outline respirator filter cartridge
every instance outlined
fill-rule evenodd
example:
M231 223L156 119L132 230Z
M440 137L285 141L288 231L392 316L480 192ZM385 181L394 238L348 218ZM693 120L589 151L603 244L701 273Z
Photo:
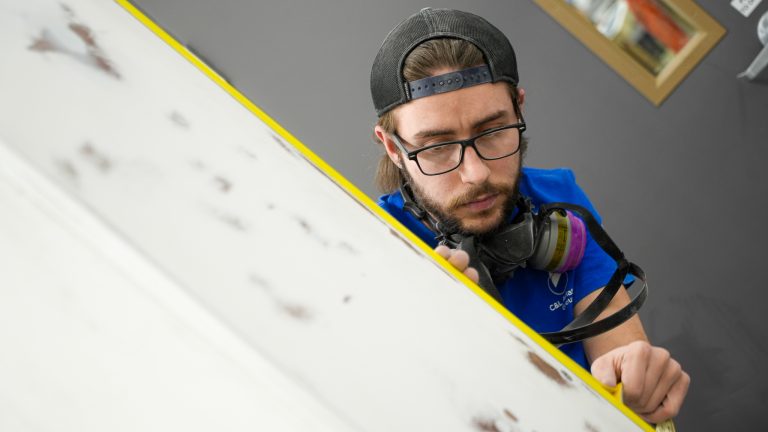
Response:
M536 251L529 262L534 268L555 273L563 273L576 268L583 258L586 246L586 228L582 220L569 211L565 210L554 210L544 220L539 232Z

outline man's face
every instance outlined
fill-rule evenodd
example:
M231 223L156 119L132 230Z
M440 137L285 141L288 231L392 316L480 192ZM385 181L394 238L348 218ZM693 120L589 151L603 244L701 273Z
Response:
M463 161L457 169L438 176L427 176L422 173L415 162L403 157L388 135L377 129L377 133L384 143L388 154L397 165L403 167L418 201L428 211L439 220L469 233L482 234L493 230L501 224L513 203L521 168L520 153L498 160L488 161L481 159L472 148L466 148ZM506 83L484 84L414 100L397 108L394 112L398 134L404 141L409 151L425 145L459 139L467 139L489 129L519 122ZM435 75L451 71L446 69L436 71ZM519 94L522 108L522 90Z

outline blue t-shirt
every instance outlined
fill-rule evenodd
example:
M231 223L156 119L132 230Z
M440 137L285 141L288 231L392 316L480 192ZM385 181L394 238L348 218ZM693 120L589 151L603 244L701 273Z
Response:
M615 261L596 244L589 233L583 259L576 269L560 274L529 268L518 268L512 278L497 286L501 295L504 306L537 332L558 331L571 322L574 316L573 306L594 290L604 287L617 267ZM600 218L585 194L576 183L573 172L567 168L543 169L524 167L520 179L520 193L530 198L535 209L546 203L563 202L579 205L589 210L600 224ZM403 199L399 192L380 197L378 204L433 248L437 246L434 233L412 215L403 209ZM561 346L562 351L585 368L589 369L582 342Z

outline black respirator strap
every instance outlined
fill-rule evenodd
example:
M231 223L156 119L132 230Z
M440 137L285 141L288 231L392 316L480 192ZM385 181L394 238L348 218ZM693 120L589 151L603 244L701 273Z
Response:
M399 190L404 202L403 209L413 216L433 232L438 234L437 241L442 242L447 236L440 227L440 224L426 211L418 205L408 183L402 183Z
M645 274L641 268L635 264L627 261L624 255L593 216L590 211L580 206L568 203L552 203L540 207L540 214L545 215L557 209L565 209L577 214L581 217L595 242L610 256L617 262L617 268L602 291L584 311L561 330L557 332L541 333L542 337L554 344L565 344L575 342L604 333L623 323L636 314L647 298L648 290ZM593 322L607 307L620 289L628 273L641 281L639 291L631 296L630 302L617 312L597 322Z
M500 293L493 280L489 270L481 260L480 260L476 242L477 240L475 236L470 236L462 239L461 243L458 245L458 249L464 250L469 256L469 266L475 268L479 275L478 285L488 294L494 298L499 304L504 304Z
M629 263L630 270L628 274L631 274L641 281L634 286L640 285L639 290L633 295L629 303L613 314L599 321L574 328L557 332L547 333L541 333L540 335L555 345L560 345L580 341L600 334L608 331L620 325L636 314L640 309L647 298L648 292L647 282L641 269L633 263Z
M620 288L629 271L630 262L622 260L608 282L600 293L585 310L566 326L561 331L569 330L583 326L593 322L607 307Z
M411 190L409 185L406 183L402 183L399 190L404 202L403 208L421 222L425 224L429 229L434 229L434 221L429 217L428 213L417 204Z

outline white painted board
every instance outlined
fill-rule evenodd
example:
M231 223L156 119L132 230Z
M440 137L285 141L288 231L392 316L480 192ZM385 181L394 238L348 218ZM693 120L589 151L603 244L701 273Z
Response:
M191 299L188 294L82 206L66 196L4 146L0 145L0 334L0 431L257 431L353 430L348 424L296 384Z
M117 4L94 0L39 0L20 2L1 0L0 13L0 138L9 153L38 170L49 183L137 254L139 262L158 273L244 345L251 357L235 359L261 372L268 363L287 393L312 395L294 408L331 425L336 421L358 431L433 430L585 431L642 430L640 426L511 322L372 211L310 162L282 136L244 107ZM76 397L47 399L34 393L9 408L23 414L29 405L66 411L79 406L111 406L110 398L82 392ZM72 417L72 430L105 430L109 425ZM33 331L22 326L4 331L1 341L30 338ZM131 303L113 317L119 326L140 310ZM6 284L0 271L1 290L25 290L23 278ZM119 415L146 422L153 414L126 410ZM28 256L9 261L8 265L35 266ZM124 292L141 288L106 284L102 289ZM143 324L153 329L171 318L160 316ZM20 210L12 232L23 231L24 210ZM35 375L35 368L20 368L21 381ZM115 390L110 380L98 383L107 396ZM180 296L162 300L168 308L175 309ZM131 361L116 359L115 367L133 369ZM236 393L223 392L220 404L237 398ZM27 247L49 248L44 237ZM3 399L14 401L13 391L0 389ZM40 340L42 346L56 343L55 335ZM43 422L41 430L67 430ZM105 295L103 308L117 308ZM51 236L50 245L67 241ZM99 349L100 340L92 340L91 349ZM28 286L45 287L45 279ZM148 295L157 294L150 283Z

